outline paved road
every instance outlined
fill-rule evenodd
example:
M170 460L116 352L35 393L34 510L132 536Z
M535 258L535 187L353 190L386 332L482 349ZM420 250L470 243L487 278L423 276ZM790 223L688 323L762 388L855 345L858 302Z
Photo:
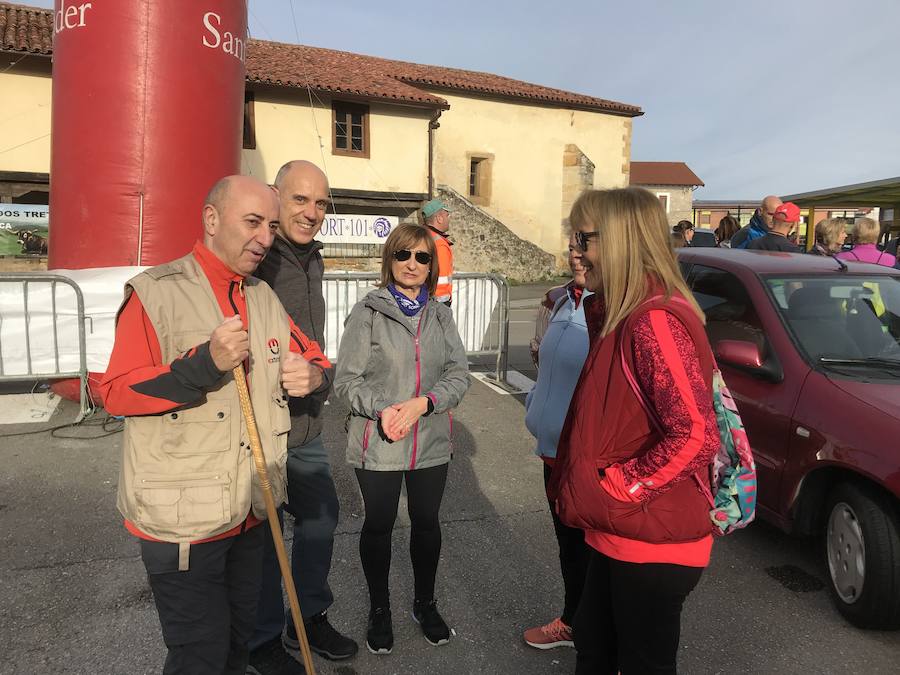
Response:
M158 673L165 654L136 544L123 530L113 504L121 435L84 439L104 431L97 425L64 431L79 438L50 438L48 434L0 438L0 640L0 673ZM387 673L487 673L507 675L573 672L573 651L535 652L521 642L521 629L555 616L562 593L550 520L542 488L540 463L530 455L531 440L523 425L521 397L499 395L476 381L456 415L455 452L442 511L444 544L437 590L441 608L458 633L449 645L434 649L424 642L406 611L411 603L411 570L408 558L408 519L402 509L395 535L391 578L396 637L395 653L383 658L364 653L344 666L317 660L317 671L324 674ZM861 632L845 624L831 607L814 544L794 541L762 523L716 544L711 567L686 605L680 663L684 673L897 673L900 659L900 633ZM326 432L342 506L332 579L337 600L331 612L334 623L361 641L364 636L367 602L357 549L363 506L353 477L343 461L343 408L331 404L327 409ZM524 323L510 326L520 351L529 332ZM74 407L64 404L57 418L73 418ZM528 310L514 311L513 321L526 321ZM0 435L22 429L0 426Z

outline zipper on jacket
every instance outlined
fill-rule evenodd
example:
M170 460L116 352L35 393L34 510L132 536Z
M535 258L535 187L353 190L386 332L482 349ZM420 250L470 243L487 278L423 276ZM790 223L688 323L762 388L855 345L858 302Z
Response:
M416 378L415 397L419 397L421 386L421 364L420 341L422 323L425 308L423 308L417 325L417 329L415 337L415 354ZM413 445L410 466L410 470L414 470L417 456L417 439L419 420L417 420L413 428Z
M373 420L367 419L364 428L364 432L362 442L362 451L361 468L365 469L365 464L367 456L368 448L368 442L370 426Z

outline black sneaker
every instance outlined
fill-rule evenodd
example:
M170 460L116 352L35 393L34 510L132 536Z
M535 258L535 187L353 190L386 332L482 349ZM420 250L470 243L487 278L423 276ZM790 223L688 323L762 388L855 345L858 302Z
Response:
M356 642L338 632L329 622L326 610L304 621L307 637L311 651L329 660L344 660L355 656L358 650L358 646ZM284 646L289 649L300 650L300 644L294 626L290 624L286 628L283 637Z
M416 600L413 607L413 618L420 626L426 639L431 645L436 646L442 645L448 643L451 635L449 628L437 610L435 600L425 602Z
M392 650L394 642L391 617L391 613L389 608L377 608L370 611L368 623L366 645L369 651L374 654L390 654Z
M248 665L246 671L247 675L305 675L305 670L303 665L286 651L282 644L280 639L276 637L250 652Z

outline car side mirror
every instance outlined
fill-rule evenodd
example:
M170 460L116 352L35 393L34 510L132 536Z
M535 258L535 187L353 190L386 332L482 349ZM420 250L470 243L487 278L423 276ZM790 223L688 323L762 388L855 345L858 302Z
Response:
M714 353L718 361L722 363L755 376L774 382L779 382L783 380L783 373L780 364L773 353L765 359L759 346L754 342L739 340L731 340L725 339L717 342L714 347Z
M717 342L714 351L717 358L719 360L733 366L749 368L760 368L763 364L763 357L757 344L752 342L739 340L731 340L725 339Z

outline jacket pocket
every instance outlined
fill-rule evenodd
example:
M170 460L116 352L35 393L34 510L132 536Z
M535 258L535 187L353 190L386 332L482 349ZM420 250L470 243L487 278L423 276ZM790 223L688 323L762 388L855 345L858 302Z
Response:
M161 436L162 450L167 454L174 457L225 452L231 448L231 407L229 402L212 400L200 406L174 411L163 416L163 430Z
M170 529L200 528L204 531L211 531L231 521L230 475L226 473L208 473L174 477L170 475L152 474L148 473L135 475L135 497L138 521L151 524L157 529Z

